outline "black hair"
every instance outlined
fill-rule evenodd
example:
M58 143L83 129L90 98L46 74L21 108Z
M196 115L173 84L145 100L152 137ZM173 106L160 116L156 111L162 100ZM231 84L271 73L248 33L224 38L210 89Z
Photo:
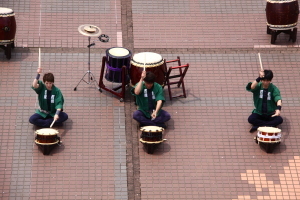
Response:
M156 78L156 77L154 73L150 71L149 71L147 72L146 73L146 77L144 79L145 82L148 83L154 83Z
M272 81L273 77L273 72L270 70L264 70L264 77L261 79L266 80Z

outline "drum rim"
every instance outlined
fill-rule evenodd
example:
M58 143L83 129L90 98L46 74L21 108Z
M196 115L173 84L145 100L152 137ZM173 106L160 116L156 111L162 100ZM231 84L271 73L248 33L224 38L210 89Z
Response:
M120 58L120 59L124 58L128 58L131 57L131 51L129 49L122 47L114 47L110 48L106 50L106 55L109 57L116 58ZM128 54L123 56L116 56L109 53L110 49L111 50L115 48L118 48L127 50L128 52Z
M267 0L267 3L288 3L293 2L298 0L285 0L287 1L279 0Z
M14 16L15 15L13 9L5 7L0 7L0 16L9 16L7 15L11 16ZM4 13L2 13L1 9L9 11L10 12Z
M280 133L281 131L281 129L273 127L269 127L265 126L263 127L259 127L257 130L261 132L274 133ZM273 129L268 131L265 131L261 130L265 128Z
M141 131L150 132L161 132L165 129L163 127L155 126L144 126L140 128ZM159 130L161 131L155 130L157 131L151 131L153 130L149 131L150 130L146 131L145 128L148 127L153 127L161 129Z
M160 54L153 52L141 52L136 54L132 57L131 62L131 64L135 65L133 66L142 67L156 67L163 64L164 63L164 59L163 58ZM135 57L140 54L141 55L145 53L146 55L147 53L150 54L154 54L160 56L160 60L155 62L142 63L142 62L136 60Z
M40 134L39 131L43 130L47 130L45 129L50 130L54 131L54 133L52 134L48 134L48 136L53 136L58 134L60 132L56 129L50 128L41 128L43 129L39 129L35 131L35 134L40 135L44 135L45 137L45 134Z
M41 145L51 145L59 143L59 140L57 139L58 140L52 143L41 143L37 141L39 140L35 140L35 143Z
M141 143L154 144L158 144L163 142L167 140L165 139L163 139L159 141L146 141L141 138L140 137L140 141Z

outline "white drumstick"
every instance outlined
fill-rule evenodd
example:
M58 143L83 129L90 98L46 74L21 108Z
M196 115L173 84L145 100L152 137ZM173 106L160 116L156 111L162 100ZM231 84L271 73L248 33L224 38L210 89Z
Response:
M51 129L56 120L53 120L52 125L51 123L50 127Z
M261 58L260 53L258 53L259 59L261 70L262 72L263 70L263 68Z
M39 61L38 66L39 69L41 66L41 52L40 51L41 51L39 47L39 57L38 63Z
M145 71L145 67L146 59L146 53L144 53L145 57L144 58L144 67L143 71Z

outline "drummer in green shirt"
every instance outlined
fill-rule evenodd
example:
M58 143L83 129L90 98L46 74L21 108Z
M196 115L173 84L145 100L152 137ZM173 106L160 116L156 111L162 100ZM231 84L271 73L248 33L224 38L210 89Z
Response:
M39 106L40 108L36 110L35 114L30 117L29 122L39 127L47 127L49 128L53 121L55 121L54 125L62 125L62 123L68 119L68 115L64 112L63 113L64 98L61 92L61 90L54 85L54 75L51 73L46 73L43 77L43 81L39 80L42 69L38 67L37 72L38 73L36 77L33 81L31 88L36 92L38 96Z
M248 119L248 122L253 125L249 132L255 132L260 126L276 127L282 123L283 121L282 117L280 116L282 103L282 100L279 89L271 82L273 78L273 72L270 70L261 70L259 73L259 77L255 81L247 83L246 90L253 93L253 101L255 107Z
M133 118L140 123L140 126L158 126L166 129L165 121L166 123L171 117L169 113L161 109L165 101L164 93L163 89L161 85L155 82L155 75L151 72L142 71L140 80L131 91L132 95L136 96L136 103L138 106L138 110L133 113Z

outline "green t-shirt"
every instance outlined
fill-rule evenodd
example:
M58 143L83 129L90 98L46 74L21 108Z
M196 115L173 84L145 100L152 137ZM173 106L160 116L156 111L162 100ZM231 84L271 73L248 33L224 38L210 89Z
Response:
M144 113L146 117L151 118L151 114L150 114L148 100L147 89L144 83L145 82L143 82L141 91L139 95L137 95L134 93L134 89L137 85L137 83L133 89L132 87L131 94L134 95L136 98L136 103L138 106L138 110L140 110ZM155 82L152 88L152 98L154 107L156 107L156 105L157 101L162 100L164 104L165 100L164 93L162 86ZM157 117L159 114L161 109L160 109L157 114Z
M44 112L41 112L40 109L43 110L49 112L49 116L50 114L53 118L55 114L57 109L63 109L64 99L64 98L59 88L58 88L53 85L51 92L51 98L50 103L51 101L50 110L48 110L47 95L47 89L45 85L42 81L39 80L38 82L39 86L38 88L31 87L38 95L38 99L40 108L36 110L36 113L40 114L42 117L46 118L48 114Z
M253 100L255 108L252 113L256 113L262 115L263 93L263 87L261 82L260 81L254 89L251 89L251 86L252 82L249 82L246 87L246 90L253 93ZM267 115L272 115L275 111L277 108L277 102L278 100L282 100L281 97L279 89L274 85L271 83L268 88L267 105Z

